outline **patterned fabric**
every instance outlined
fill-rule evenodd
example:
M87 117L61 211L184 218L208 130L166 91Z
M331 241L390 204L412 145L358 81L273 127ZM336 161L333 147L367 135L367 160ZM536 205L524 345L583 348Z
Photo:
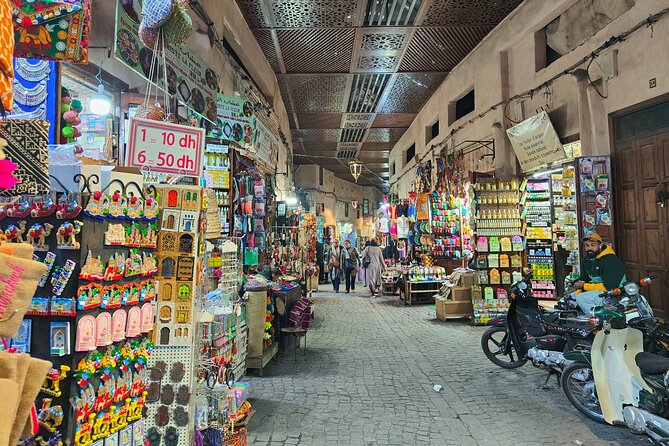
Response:
M175 4L173 0L145 0L142 5L142 23L145 27L152 28L156 28L162 25L170 18Z
M307 299L303 298L298 301L294 303L290 310L289 319L291 326L308 330L310 326L311 318L311 307L313 303ZM303 336L302 334L295 334L299 338Z
M10 111L13 107L13 96L12 83L14 76L13 64L12 60L14 49L14 36L12 24L12 14L10 0L0 0L0 101L5 111Z
M0 138L7 140L7 145L4 149L6 157L20 167L13 173L20 181L14 188L7 191L0 192L0 196L31 195L40 195L50 192L50 184L48 166L48 141L49 121L39 120L6 120L0 122Z
M14 7L18 13L14 26L16 46L14 55L21 57L63 61L68 61L74 63L88 63L88 37L90 25L90 0L12 0Z

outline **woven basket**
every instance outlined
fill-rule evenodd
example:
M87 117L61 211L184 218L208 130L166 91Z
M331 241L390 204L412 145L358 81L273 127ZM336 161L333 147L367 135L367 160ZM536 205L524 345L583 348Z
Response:
M193 29L193 25L192 20L184 4L177 1L177 5L170 17L163 26L164 37L167 44L174 44L183 43L190 35Z
M175 7L175 0L144 0L142 7L142 24L148 28L157 28L164 24L170 17Z

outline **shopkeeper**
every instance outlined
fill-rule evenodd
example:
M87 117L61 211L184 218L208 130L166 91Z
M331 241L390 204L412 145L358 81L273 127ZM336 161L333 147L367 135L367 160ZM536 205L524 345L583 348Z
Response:
M626 282L625 267L623 263L611 247L604 244L600 235L593 231L583 239L585 254L581 267L581 276L573 286L578 290L574 296L578 305L585 314L589 314L592 308L602 304L603 299L600 294L621 286Z

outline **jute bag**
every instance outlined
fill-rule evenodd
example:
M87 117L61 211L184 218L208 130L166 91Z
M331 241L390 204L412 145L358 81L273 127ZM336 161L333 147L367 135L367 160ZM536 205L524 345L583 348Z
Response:
M30 305L39 281L47 269L46 265L40 262L0 253L0 337L15 338L22 320Z

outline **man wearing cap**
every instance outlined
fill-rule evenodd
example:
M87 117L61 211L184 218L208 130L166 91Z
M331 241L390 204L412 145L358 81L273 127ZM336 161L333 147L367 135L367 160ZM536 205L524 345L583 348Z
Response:
M576 293L575 298L578 306L587 314L596 306L601 305L603 300L599 295L605 292L621 286L626 282L625 268L623 263L610 246L605 245L599 233L593 232L583 238L585 255L581 267L581 274L578 280L574 285L577 290L583 290Z

